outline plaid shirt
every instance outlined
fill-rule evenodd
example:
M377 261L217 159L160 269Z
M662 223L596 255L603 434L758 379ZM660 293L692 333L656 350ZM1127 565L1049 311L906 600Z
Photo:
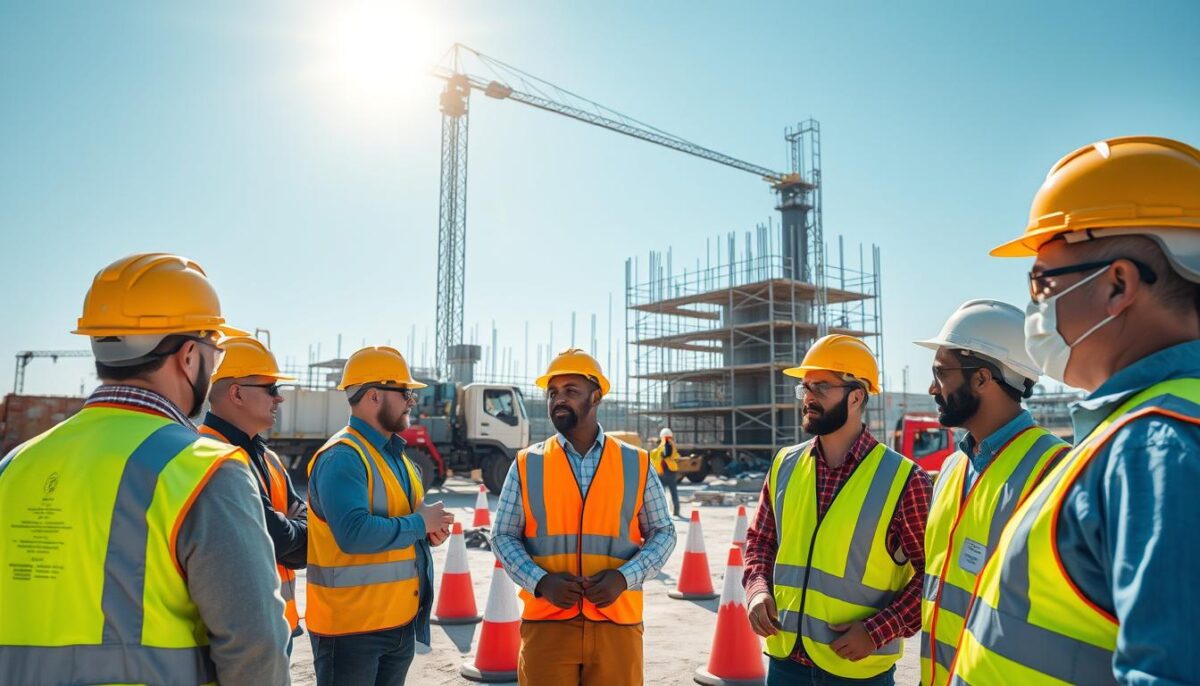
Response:
M187 416L172 402L164 396L154 391L129 385L114 384L100 386L85 400L84 407L95 406L113 406L125 409L139 409L164 416L188 428L195 430L195 426Z
M887 531L887 548L894 558L899 549L911 562L915 573L912 579L893 599L889 605L864 621L864 627L878 648L897 638L915 635L921 628L921 593L925 567L924 534L931 498L932 484L928 475L920 468L913 470ZM778 551L777 529L767 482L765 481L755 518L746 535L746 565L743 580L748 600L761 593L771 593L775 558ZM815 440L813 455L816 467L818 519L824 516L841 487L849 478L858 464L879 444L864 427L839 468L829 468L822 456L820 439ZM807 665L813 664L804 651L802 642L797 640L791 659Z
M511 579L533 595L537 585L547 572L532 559L524 544L525 515L521 484L516 462L510 468L498 502L493 531L492 546ZM638 587L648 578L657 573L670 555L676 545L676 532L668 510L668 503L658 478L650 478L650 466L648 465L642 508L638 511L638 523L644 542L639 552L618 569L626 579L628 588ZM581 492L586 495L603 451L605 437L602 427L593 445L583 457L560 432L557 437L577 477Z

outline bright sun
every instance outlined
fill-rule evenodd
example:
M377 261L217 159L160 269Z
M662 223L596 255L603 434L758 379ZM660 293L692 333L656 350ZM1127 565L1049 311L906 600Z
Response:
M437 6L414 2L386 2L365 0L360 2L341 2L333 4L320 21L318 61L318 71L328 93L354 109L366 108L375 112L392 109L411 99L414 91L434 88L430 70L446 47L438 24L429 10Z

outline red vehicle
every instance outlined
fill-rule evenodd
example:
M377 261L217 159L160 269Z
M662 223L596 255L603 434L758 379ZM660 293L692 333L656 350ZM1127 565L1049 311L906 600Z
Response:
M915 461L928 472L936 474L940 470L944 460L958 449L955 430L941 425L934 413L909 413L898 420L893 436L893 449Z

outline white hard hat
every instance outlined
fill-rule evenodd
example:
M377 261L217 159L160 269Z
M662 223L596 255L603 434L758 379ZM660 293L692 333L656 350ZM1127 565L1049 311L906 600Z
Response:
M1036 382L1041 372L1026 351L1024 327L1025 314L1013 305L999 301L987 299L978 299L965 302L949 317L937 338L921 341L914 341L917 345L934 350L942 347L969 351L998 364L1001 369L1007 384L1018 390L1025 390L1025 380Z
M660 431L659 437L662 439L669 438L667 437L673 438L673 431L669 428L664 427Z

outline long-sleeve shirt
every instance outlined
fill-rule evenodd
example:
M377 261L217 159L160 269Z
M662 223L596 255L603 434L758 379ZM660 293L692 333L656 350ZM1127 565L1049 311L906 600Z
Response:
M1069 491L1057 523L1057 546L1064 569L1085 597L1118 620L1118 634L1112 672L1119 683L1152 686L1200 683L1200 651L1196 650L1195 617L1200 615L1200 587L1192 581L1200 564L1195 535L1200 528L1200 511L1195 492L1200 480L1200 424L1155 413L1134 420L1122 427L1092 460ZM1117 372L1084 400L1072 405L1076 441L1081 441L1128 397L1158 382L1173 379L1200 379L1200 340L1164 348Z
M270 491L266 485L272 482L266 462L267 443L259 436L250 436L230 422L210 411L206 416L203 424L217 431L234 445L243 449L250 458L251 467L258 473L258 489L263 508L267 532L273 543L275 558L278 564L291 569L301 569L307 565L307 510L302 499L298 496L286 471L283 472L288 510L297 509L296 515L290 518L287 510L280 512L275 509Z
M286 647L291 633L284 617L284 606L270 540L267 535L254 477L242 463L230 460L221 465L202 488L179 527L176 543L176 560L185 572L189 594L207 627L211 657L216 667L218 683L287 685L290 679ZM166 398L150 390L121 385L103 385L86 400L85 406L123 407L159 414L194 430L194 425Z
M492 537L493 548L509 576L520 586L535 595L537 585L548 572L534 561L525 547L524 539L525 515L520 478L515 461L508 472L498 503ZM668 505L659 480L651 475L651 468L648 463L643 496L643 505L636 516L644 543L640 550L619 568L629 588L637 588L664 565L676 545L676 532L669 514ZM557 439L569 460L582 494L586 496L604 449L606 438L601 428L594 443L584 456L559 432Z
M901 495L900 501L887 530L887 549L895 560L899 551L912 563L915 575L885 608L863 621L864 627L876 646L880 647L897 638L915 635L921 628L920 604L925 562L924 533L931 499L932 485L929 477L922 469L914 469ZM764 483L754 521L747 531L745 568L743 579L748 601L761 593L772 593L772 582L776 555L779 549L778 534L768 483ZM820 438L815 439L813 454L816 467L818 519L823 518L838 492L864 458L879 442L864 428L849 450L842 465L830 469L822 455ZM791 659L807 665L814 664L805 652L801 641L797 641Z
M328 523L335 540L343 551L353 554L369 554L415 546L417 568L422 571L419 576L419 606L416 618L416 639L426 645L430 643L429 617L432 607L433 576L431 555L424 520L415 512L406 516L389 517L373 514L369 507L367 472L357 452L349 446L338 444L327 450L315 463L309 482L309 502L315 514ZM385 436L358 417L350 417L349 425L367 439L381 455L413 504L413 488L404 464L408 461L403 452L406 442L397 435Z
M963 496L970 491L972 485L996 456L1018 433L1035 426L1035 422L1031 414L1026 410L1021 410L1015 417L990 435L978 441L968 433L958 444L959 450L966 455L968 460L963 489Z

